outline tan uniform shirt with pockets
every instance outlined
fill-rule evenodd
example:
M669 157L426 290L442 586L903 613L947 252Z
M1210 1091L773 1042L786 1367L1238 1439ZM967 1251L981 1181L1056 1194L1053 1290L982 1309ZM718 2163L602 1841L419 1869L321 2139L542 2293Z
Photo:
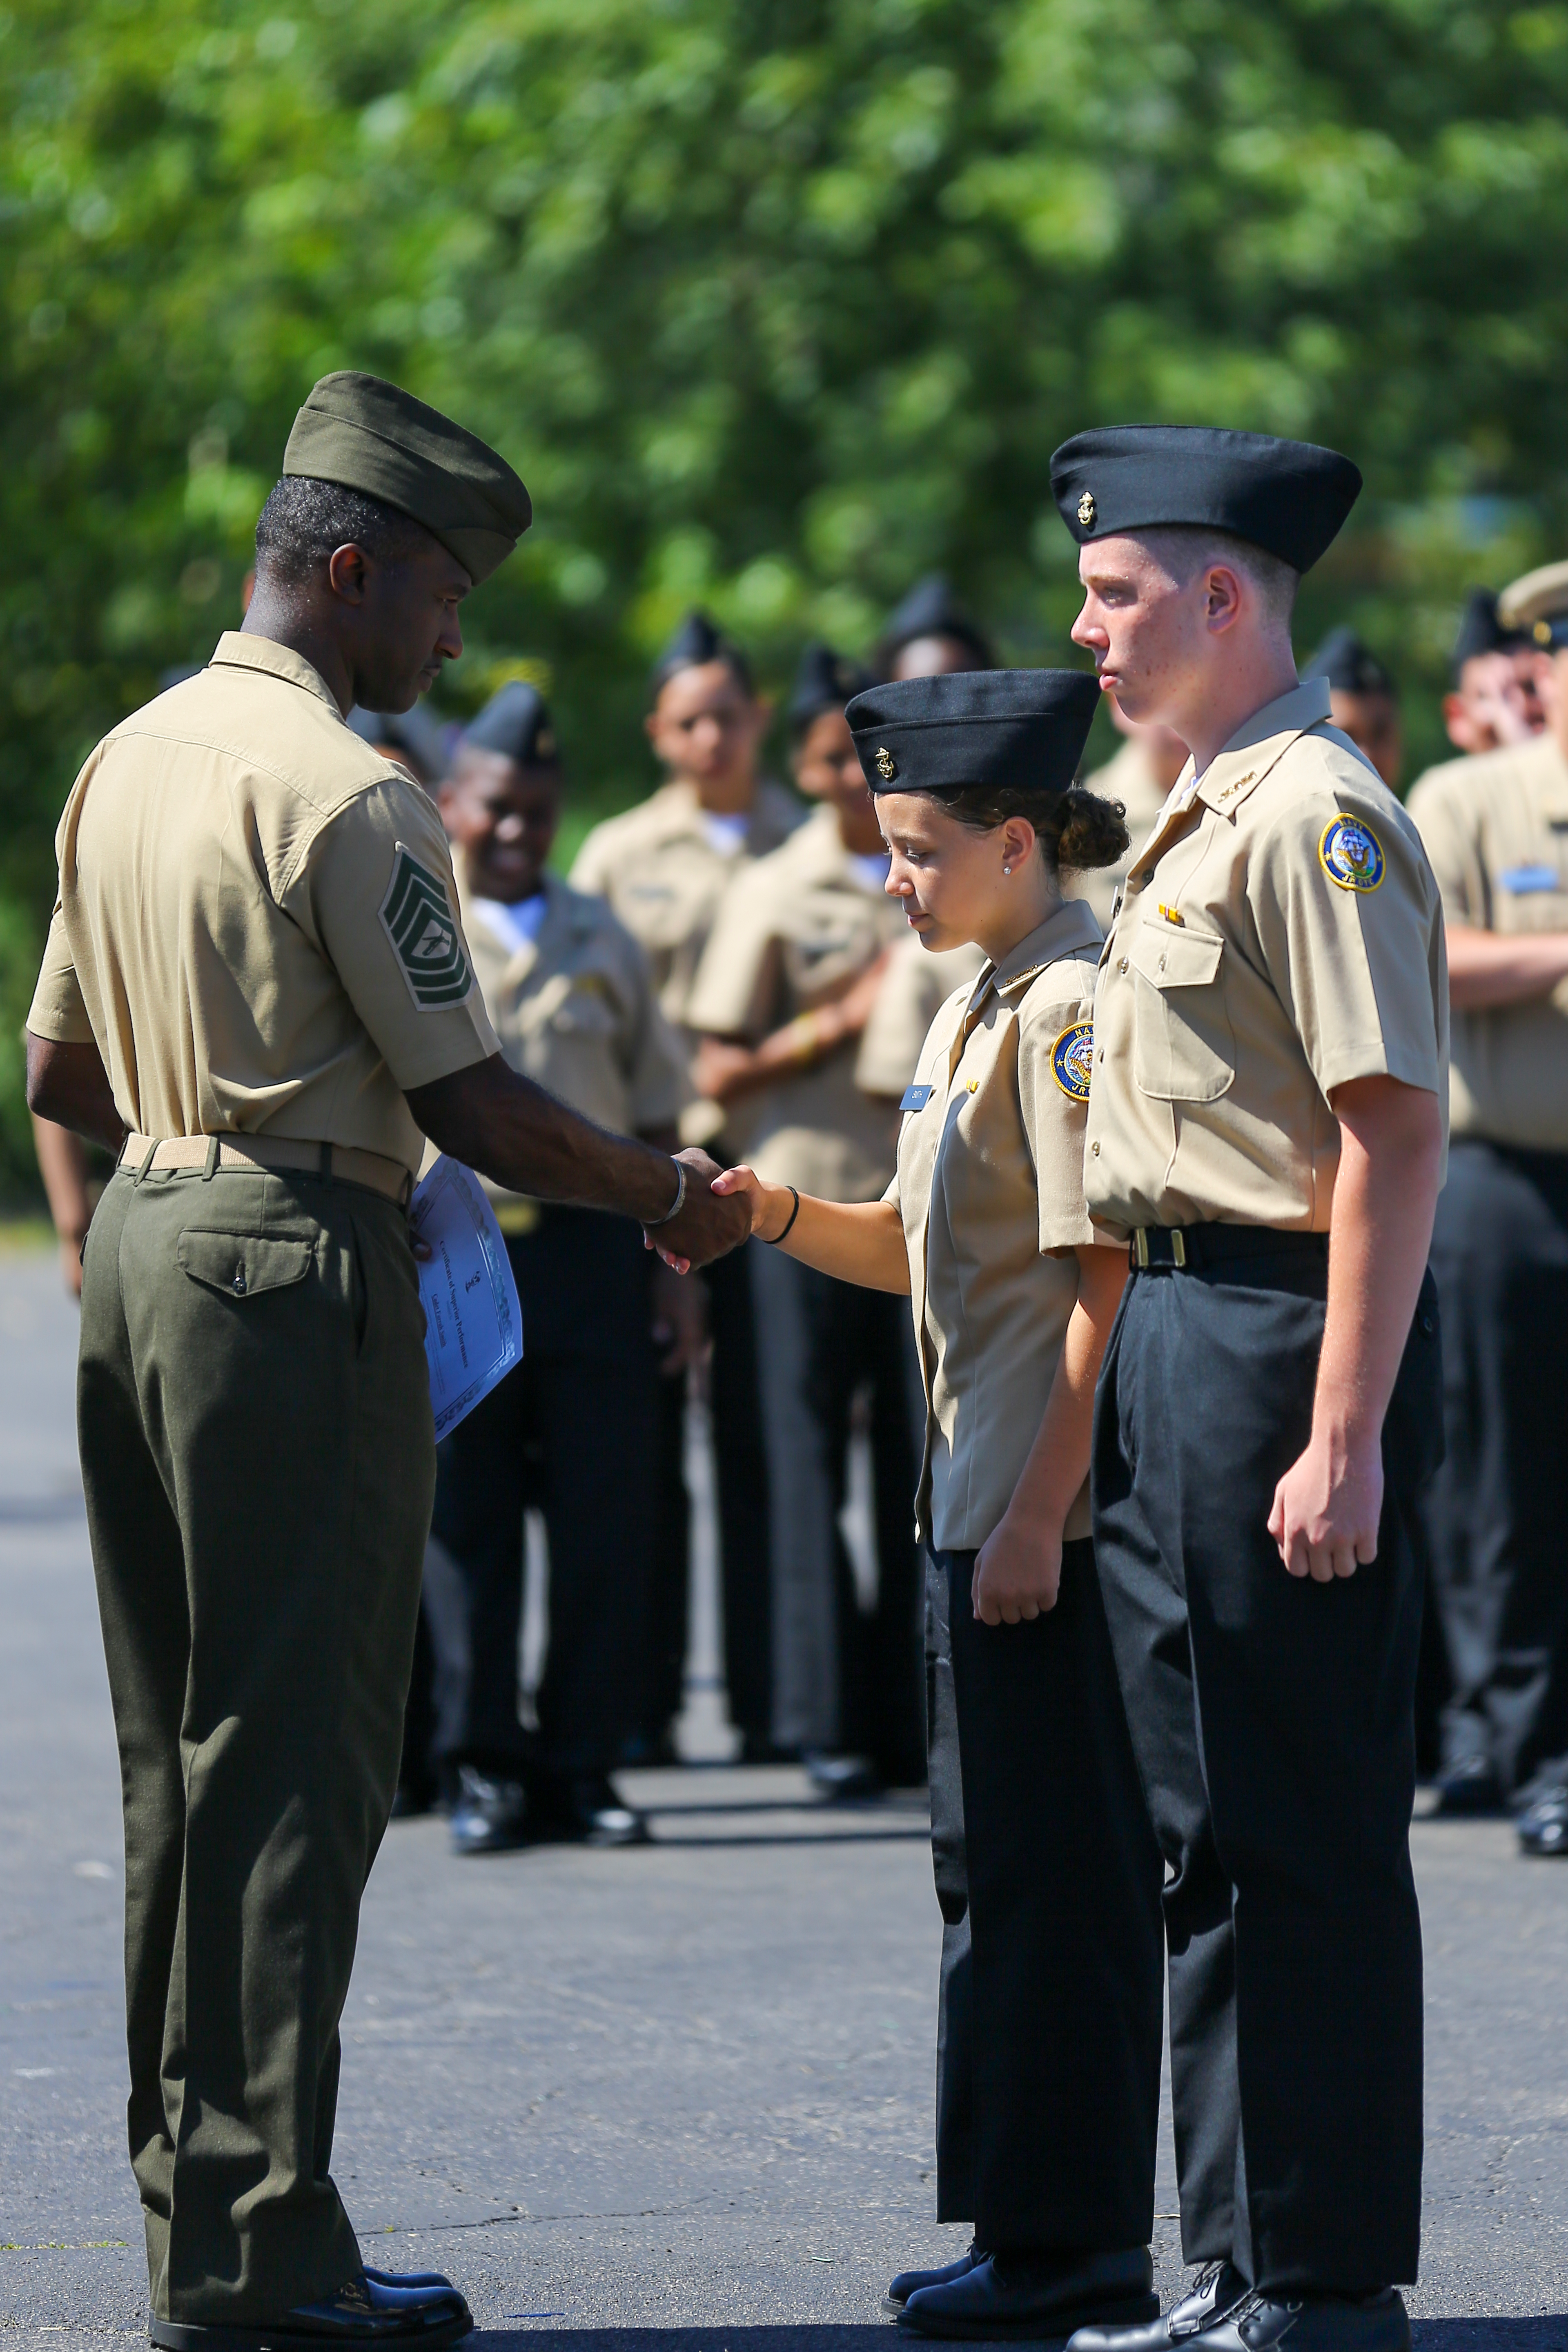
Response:
M832 1001L908 927L901 903L859 877L842 845L836 811L821 806L779 850L738 875L720 910L689 1002L689 1017L694 1029L755 1045L796 1016ZM893 1170L899 1121L896 1101L870 1097L855 1084L858 1040L849 1039L797 1070L732 1101L727 1108L725 1133L728 1150L763 1177L836 1202L861 1202L879 1197Z
M955 989L971 986L987 962L983 950L972 944L943 951L930 951L912 931L896 945L884 980L862 1034L855 1068L856 1084L867 1094L900 1099L914 1075L919 1056L938 1011Z
M802 805L780 786L765 780L758 784L742 844L733 848L721 845L706 826L695 789L682 780L669 782L637 807L600 823L585 838L568 877L574 888L604 898L648 957L662 1007L670 1023L689 1026L689 998L721 900L740 870L780 846L802 821Z
M462 931L446 838L429 795L350 730L319 673L299 654L256 635L226 632L209 667L128 718L98 745L76 781L58 828L59 897L27 1025L47 1040L97 1043L122 1119L149 1138L258 1134L367 1149L417 1171L424 1142L403 1097L498 1051Z
M514 949L470 896L460 875L460 911L484 1000L508 1064L585 1118L620 1135L673 1129L689 1094L683 1047L660 1011L642 950L604 903L547 875L544 913L536 937ZM509 1206L517 1199L487 1183L493 1199Z
M1083 1150L1090 1083L1095 966L1101 938L1091 909L1068 901L974 984L960 988L941 1009L921 1051L900 1134L897 1172L884 1197L899 1208L909 1251L913 1318L927 1404L926 1442L916 1508L923 1538L940 1549L979 1549L1000 1522L1039 1430L1079 1285L1075 1250L1110 1238L1095 1231L1084 1197ZM1089 1536L1090 1528L1087 1478L1064 1529L1069 1540Z
M1135 866L1101 962L1085 1185L1096 1219L1117 1230L1219 1221L1322 1233L1330 1224L1341 1135L1327 1097L1341 1083L1382 1073L1447 1099L1447 982L1438 889L1414 824L1349 740L1329 725L1328 683L1313 678L1255 713L1194 783L1189 768Z
M1447 921L1504 935L1568 931L1568 761L1548 733L1521 745L1443 764L1426 774L1412 791L1407 806L1433 865ZM1522 1003L1453 1012L1450 1099L1454 1131L1528 1148L1568 1151L1568 982L1560 982L1550 993Z

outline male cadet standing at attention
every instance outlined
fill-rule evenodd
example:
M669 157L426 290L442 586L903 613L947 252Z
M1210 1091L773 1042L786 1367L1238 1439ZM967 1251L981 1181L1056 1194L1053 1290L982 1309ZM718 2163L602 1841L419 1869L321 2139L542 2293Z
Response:
M473 2323L455 2289L369 2273L329 2170L345 2000L363 1889L392 1801L436 1465L422 1318L405 1209L426 1137L511 1190L621 1211L696 1261L733 1244L746 1211L709 1193L712 1162L600 1131L506 1066L473 977L439 818L426 793L343 723L349 708L403 711L461 649L458 603L509 554L531 516L523 484L486 445L389 383L352 372L324 377L300 411L258 528L258 581L242 631L224 635L209 667L121 723L89 757L58 830L59 898L27 1027L31 1107L113 1149L119 1159L86 1247L79 1394L81 1464L123 1780L131 2149L145 2219L153 2344L190 2352L457 2340Z
M1457 1688L1444 1718L1439 1809L1451 1812L1494 1811L1512 1799L1527 1852L1568 1853L1568 1456L1562 1415L1568 1381L1568 562L1531 572L1501 593L1499 617L1539 649L1549 729L1523 741L1432 769L1414 788L1408 805L1438 878L1446 919L1453 1035L1451 1171L1437 1213L1432 1253L1446 1338L1446 1457L1426 1500L1436 1587Z
M646 730L668 781L640 805L599 824L586 837L570 872L572 887L604 898L648 957L664 1013L695 1051L687 1012L694 981L721 897L740 870L779 847L805 814L793 796L757 771L772 707L757 694L745 656L702 612L692 612L653 667ZM705 1277L713 1340L710 1391L720 1545L726 1696L731 1722L742 1734L742 1760L768 1761L773 1756L768 1507L749 1253L740 1251ZM647 1760L674 1760L673 1723L680 1708L687 1637L689 1511L684 1479L684 1381L662 1387L660 1507L641 1748ZM717 1107L698 1105L710 1121L700 1139L727 1158Z
M1132 1273L1099 1382L1092 1475L1094 1533L1113 1645L1145 1792L1165 1856L1174 2123L1185 2258L1206 2268L1166 2319L1109 2340L1152 2352L1192 2332L1207 2352L1405 2352L1409 2326L1395 2284L1415 2277L1420 2215L1422 2014L1420 1927L1408 1852L1420 1592L1403 1522L1440 1415L1435 1305L1424 1267L1444 1158L1447 1003L1439 895L1413 824L1330 717L1327 683L1297 684L1289 625L1298 579L1333 539L1361 487L1355 467L1330 450L1226 430L1135 427L1080 434L1054 455L1052 489L1079 551L1086 604L1072 632L1130 719L1172 727L1194 757L1135 865L1100 969L1084 1192L1096 1223L1130 1235ZM1105 2345L1105 2332L1079 2331L1077 2352Z

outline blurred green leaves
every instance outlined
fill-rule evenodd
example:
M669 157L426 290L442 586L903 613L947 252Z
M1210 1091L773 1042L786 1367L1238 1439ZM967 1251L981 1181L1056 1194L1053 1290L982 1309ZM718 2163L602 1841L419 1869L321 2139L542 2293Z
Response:
M235 618L252 525L300 399L318 373L348 364L392 374L496 441L530 482L539 520L517 557L474 597L454 709L519 656L547 666L578 785L625 795L645 780L637 717L645 660L692 597L710 600L777 675L811 628L864 645L913 573L945 564L1016 658L1062 658L1074 603L1072 553L1048 500L1049 450L1084 423L1157 416L1302 433L1352 450L1369 481L1353 525L1307 585L1302 645L1341 616L1360 624L1411 688L1417 749L1438 749L1429 708L1459 591L1568 546L1568 7L1467 0L457 0L441 13L401 0L22 0L0 19L4 572L0 576L0 887L34 924L47 898L53 814L91 740Z

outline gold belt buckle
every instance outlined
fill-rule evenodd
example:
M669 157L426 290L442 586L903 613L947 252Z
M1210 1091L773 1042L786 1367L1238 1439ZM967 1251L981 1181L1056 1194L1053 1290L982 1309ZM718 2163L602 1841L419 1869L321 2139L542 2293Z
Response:
M1136 1228L1133 1233L1134 1253L1137 1265L1140 1270L1147 1270L1150 1261L1147 1228Z
M1172 1229L1171 1236L1173 1263L1178 1269L1184 1269L1187 1263L1184 1232L1181 1228Z

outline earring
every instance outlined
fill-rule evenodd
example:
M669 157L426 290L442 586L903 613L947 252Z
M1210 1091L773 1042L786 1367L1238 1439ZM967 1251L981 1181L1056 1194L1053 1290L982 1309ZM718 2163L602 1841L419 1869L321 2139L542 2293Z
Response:
M1003 874L1005 877L1010 877L1012 870L1010 865L1005 864L1002 869Z

